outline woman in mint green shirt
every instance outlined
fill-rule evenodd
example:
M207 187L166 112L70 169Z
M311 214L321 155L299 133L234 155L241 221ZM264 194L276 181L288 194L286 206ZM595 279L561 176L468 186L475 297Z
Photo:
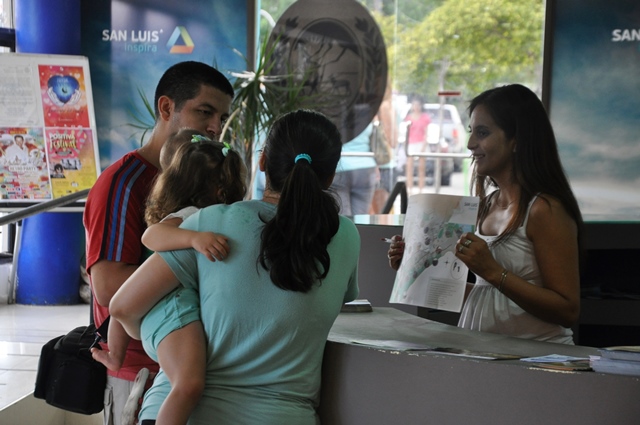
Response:
M339 216L336 201L327 190L333 179L342 146L338 130L326 117L316 112L301 110L281 116L270 131L260 161L260 168L266 172L266 186L263 199L204 208L184 221L182 227L193 230L221 232L228 238L230 253L223 261L211 262L193 249L156 253L133 274L113 299L109 309L133 337L139 337L140 320L158 299L181 284L199 290L202 320L208 344L206 383L205 391L190 420L190 424L316 424L318 420L315 410L319 402L320 376L323 352L328 333L343 304L358 297L357 270L360 242L357 230L349 219ZM168 382L162 370L145 396L140 417L141 424L154 417L166 393Z

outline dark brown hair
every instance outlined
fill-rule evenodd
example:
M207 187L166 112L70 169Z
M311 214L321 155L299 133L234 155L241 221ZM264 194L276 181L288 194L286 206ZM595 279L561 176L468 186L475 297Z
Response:
M469 107L469 116L479 104L484 106L499 128L503 130L507 139L516 139L516 149L513 155L513 180L522 188L518 208L504 232L497 237L496 244L513 234L523 223L529 203L536 194L552 196L558 200L578 226L578 237L580 245L583 222L578 203L573 193L560 161L555 135L547 114L541 101L530 89L518 84L512 84L485 91L472 100ZM474 169L473 176L474 193L481 198L479 221L480 224L488 212L488 190L497 185L490 177L477 175Z
M265 158L265 170L271 190L281 194L275 216L267 221L262 232L259 262L264 269L269 271L272 282L282 289L303 292L307 292L327 276L330 266L330 257L326 247L339 229L339 207L334 196L327 191L341 154L342 145L340 133L335 125L321 113L307 110L298 110L279 117L274 123L267 137L263 154ZM309 156L301 158L301 153Z
M239 154L222 143L213 141L200 132L190 129L183 129L164 144L170 149L175 149L174 155L165 155L169 160L166 166L159 175L147 200L145 219L148 225L157 223L169 214L189 206L201 208L220 203L229 204L243 199L246 192L246 168Z
M233 98L234 94L233 87L227 78L218 70L204 63L193 61L184 61L176 64L167 69L162 76L157 85L154 98L155 118L159 117L158 105L158 101L161 96L167 96L175 102L175 107L177 111L181 110L185 102L196 97L200 92L203 85L215 88Z

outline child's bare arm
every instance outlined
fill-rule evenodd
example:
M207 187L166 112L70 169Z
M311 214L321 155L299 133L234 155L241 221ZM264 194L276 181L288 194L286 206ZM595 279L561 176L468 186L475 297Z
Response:
M178 217L168 219L150 226L146 229L141 239L142 243L148 248L153 251L166 251L170 250L183 249L191 247L191 239L187 232L182 231L179 227L183 220Z
M210 232L200 232L183 229L178 227L183 221L179 218L172 218L152 225L148 227L142 237L143 244L153 251L164 251L191 248L193 248L207 257L210 261L221 260L228 256L229 249L227 238L221 235Z

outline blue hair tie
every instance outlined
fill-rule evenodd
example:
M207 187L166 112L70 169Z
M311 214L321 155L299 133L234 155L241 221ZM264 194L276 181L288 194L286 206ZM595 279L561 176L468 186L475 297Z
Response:
M298 155L295 158L294 163L297 163L300 159L304 159L310 164L312 163L310 155L306 154L307 153L303 153Z

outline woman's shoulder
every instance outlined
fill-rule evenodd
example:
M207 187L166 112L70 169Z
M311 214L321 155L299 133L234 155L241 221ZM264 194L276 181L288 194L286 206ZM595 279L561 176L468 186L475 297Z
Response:
M355 224L352 219L346 216L340 215L339 214L340 226L341 230L343 228L348 230L349 231L353 231L357 232L357 228Z
M550 214L552 214L559 209L564 211L564 207L560 200L552 195L544 193L537 193L532 199L530 206L530 215L540 215L544 216Z
M223 203L211 205L202 209L202 211L211 212L221 212L243 210L250 209L254 210L259 209L265 205L270 205L266 203L258 200L243 200L228 204Z
M560 200L552 195L542 193L538 193L531 203L528 218L529 225L527 227L528 231L536 227L547 228L554 228L558 229L561 226L565 226L574 221L569 214Z
M340 215L339 217L340 221L340 225L338 231L338 235L343 235L345 239L356 241L359 245L360 239L359 232L353 220L345 216Z

